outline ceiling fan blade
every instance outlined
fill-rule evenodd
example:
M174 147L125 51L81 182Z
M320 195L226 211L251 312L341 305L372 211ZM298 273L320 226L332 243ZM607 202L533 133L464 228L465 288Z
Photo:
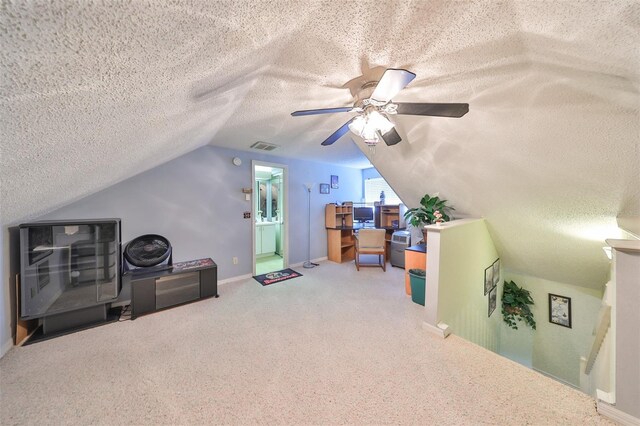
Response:
M415 73L402 69L387 69L380 80L370 98L376 101L387 103L416 77Z
M469 110L469 104L465 103L394 103L397 107L396 114L410 115L433 116L459 118L465 115Z
M342 126L338 129L324 141L320 145L326 146L331 145L349 131L349 125L353 120L353 118L348 121Z
M353 107L342 107L338 108L327 108L323 109L305 110L296 111L290 114L293 116L304 116L309 115L326 114L330 113L349 112L353 110Z
M392 146L398 143L402 140L395 128L391 128L387 133L381 135L383 139L387 146Z

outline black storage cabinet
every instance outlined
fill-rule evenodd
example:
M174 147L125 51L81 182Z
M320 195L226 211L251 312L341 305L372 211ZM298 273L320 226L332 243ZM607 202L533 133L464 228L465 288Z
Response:
M171 269L146 273L126 274L131 283L131 318L134 319L141 315L178 305L210 297L218 297L217 288L217 266L214 262L213 265L185 270Z
M120 293L121 285L120 274L121 242L120 219L115 218L105 219L43 221L20 224L20 261L21 265L20 288L20 317L25 320L38 319L42 323L42 335L52 335L97 324L106 321L111 304L116 301Z

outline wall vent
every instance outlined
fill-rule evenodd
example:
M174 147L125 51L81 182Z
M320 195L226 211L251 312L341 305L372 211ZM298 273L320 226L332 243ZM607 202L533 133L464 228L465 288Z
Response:
M254 149L268 151L272 151L280 147L277 145L261 141L258 141L251 145L250 147Z

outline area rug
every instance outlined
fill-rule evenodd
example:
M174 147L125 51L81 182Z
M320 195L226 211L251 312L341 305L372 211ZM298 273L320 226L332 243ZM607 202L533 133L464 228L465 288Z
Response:
M303 275L291 269L287 268L282 270L268 273L252 277L256 280L262 285L265 286L275 283L298 277Z

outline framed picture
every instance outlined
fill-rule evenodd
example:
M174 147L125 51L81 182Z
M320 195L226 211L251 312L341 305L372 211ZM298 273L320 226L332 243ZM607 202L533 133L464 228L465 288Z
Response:
M491 317L492 314L496 308L497 304L497 286L494 287L494 288L490 290L488 300L488 317Z
M499 258L494 262L493 267L493 287L497 286L500 280L500 260Z
M571 313L571 298L553 294L549 294L549 322L569 328L572 328Z
M319 185L319 190L321 194L329 194L330 192L330 188L329 184L324 184L324 183Z
M339 187L339 183L338 176L336 175L331 175L331 188L334 189L338 189Z
M492 265L488 267L487 267L484 272L484 295L487 295L492 288L494 287L493 280L493 265Z

